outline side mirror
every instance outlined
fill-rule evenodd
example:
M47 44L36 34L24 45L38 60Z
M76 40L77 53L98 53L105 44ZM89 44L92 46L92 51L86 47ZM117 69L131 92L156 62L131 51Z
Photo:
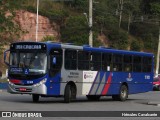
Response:
M9 58L7 61L7 54L10 50L9 49L5 51L4 54L4 62L8 67L9 65Z
M6 76L8 79L8 69L6 69Z

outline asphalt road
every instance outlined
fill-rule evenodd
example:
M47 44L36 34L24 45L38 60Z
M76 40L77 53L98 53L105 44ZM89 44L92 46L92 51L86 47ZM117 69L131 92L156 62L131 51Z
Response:
M34 103L33 104L31 95L19 95L7 93L6 91L1 91L0 94L0 111L160 111L160 92L158 91L154 91L146 93L143 93L131 95L130 94L128 100L124 102L117 101L113 101L110 97L103 97L98 101L89 101L84 97L79 97L74 101L68 104L67 104L63 102L63 98L40 98L40 102L38 103ZM93 118L87 117L89 118L76 118L76 120L82 119L93 120L99 120L103 119L116 120L123 119L121 120L127 119L132 120L137 119L137 120L141 119L148 120L152 119L155 120L160 120L160 118L148 118L150 117L144 118L112 118L114 117L108 118ZM71 120L75 120L75 118L66 118L62 117L64 118L45 118L46 119L57 119L64 120L68 119ZM37 118L29 118L29 120L35 119ZM14 119L19 119L17 118L11 118ZM11 120L9 119L7 118L7 120ZM40 120L44 118L38 119ZM0 120L2 119L1 117Z

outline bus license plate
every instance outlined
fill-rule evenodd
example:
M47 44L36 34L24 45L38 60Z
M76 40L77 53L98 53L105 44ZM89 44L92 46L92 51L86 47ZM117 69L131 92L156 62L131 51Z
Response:
M20 91L26 91L26 88L19 88Z

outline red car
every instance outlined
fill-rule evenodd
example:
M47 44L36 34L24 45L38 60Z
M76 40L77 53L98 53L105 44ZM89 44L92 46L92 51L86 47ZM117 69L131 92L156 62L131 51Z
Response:
M153 90L157 90L160 91L160 76L156 77L155 76L153 83Z

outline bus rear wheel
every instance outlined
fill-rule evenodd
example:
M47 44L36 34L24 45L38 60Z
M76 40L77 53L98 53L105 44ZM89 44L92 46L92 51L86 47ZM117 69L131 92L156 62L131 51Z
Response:
M96 95L86 95L87 99L92 101L96 101L100 99L100 96Z
M120 92L118 98L120 101L125 101L128 97L128 89L126 85L122 85L120 89Z
M128 89L126 85L122 85L120 88L119 95L112 95L112 99L114 100L125 101L128 97Z
M33 102L38 102L39 100L39 95L37 94L32 94L32 98Z

